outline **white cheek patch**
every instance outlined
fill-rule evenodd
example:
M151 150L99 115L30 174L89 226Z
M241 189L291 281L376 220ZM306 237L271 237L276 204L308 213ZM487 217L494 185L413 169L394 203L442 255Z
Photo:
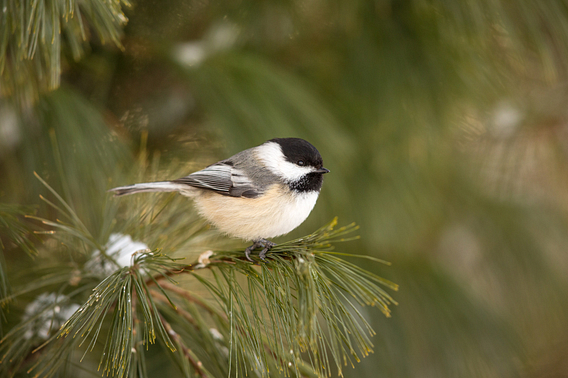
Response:
M257 147L257 158L265 164L265 166L275 174L290 182L299 180L303 176L315 170L313 167L302 167L288 161L286 159L281 149L280 145L274 142L269 142Z

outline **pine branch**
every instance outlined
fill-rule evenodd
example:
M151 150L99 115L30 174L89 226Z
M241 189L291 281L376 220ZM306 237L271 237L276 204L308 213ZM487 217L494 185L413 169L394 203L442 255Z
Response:
M130 371L132 360L132 350L139 341L146 345L155 343L158 336L170 350L175 351L176 349L162 323L155 303L149 295L149 290L145 282L148 273L157 266L174 267L175 263L167 257L150 253L141 253L134 257L133 267L120 269L97 285L86 303L82 306L62 325L58 333L41 346L36 351L48 346L48 349L32 368L40 376L53 376L64 361L62 357L89 341L83 356L94 349L108 314L111 318L108 333L99 365L107 375L122 377ZM134 333L135 326L134 321L136 315L140 320L142 332ZM135 309L131 302L135 296L139 305Z
M28 105L37 97L39 92L57 88L60 83L62 52L64 48L68 49L73 59L77 60L84 55L86 41L94 34L104 43L110 42L120 47L121 28L127 21L121 7L130 5L127 0L89 0L83 1L71 0L62 2L57 0L29 0L15 1L3 0L0 15L0 88L2 95L15 95L20 102Z
M297 369L295 355L309 353L311 364L320 376L330 375L332 364L340 374L343 366L353 359L358 362L360 357L368 354L373 346L368 336L374 333L349 298L354 299L360 305L377 306L389 317L388 305L394 302L390 296L376 284L386 285L392 289L396 289L396 285L373 275L350 263L335 257L331 249L331 243L345 240L342 236L357 228L353 225L333 230L335 221L306 237L285 243L275 248L267 255L269 262L258 267L245 260L240 251L222 252L213 255L207 267L212 271L215 282L204 279L199 275L193 275L208 288L228 317L233 330L242 330L244 336L233 340L239 344L234 346L237 369L247 367L239 365L239 359L245 356L239 351L246 350L252 353L256 360L265 361L264 340L268 342L269 348L281 357L280 370ZM240 281L237 272L246 279L246 284ZM332 356L332 362L327 359L328 353Z
M191 365L196 373L201 377L206 378L209 376L203 369L203 365L200 361L196 361L193 352L185 344L179 334L175 332L171 326L165 319L161 314L160 319L164 327L168 333L173 339L177 346L180 348L183 355Z
M341 237L357 228L353 224L333 231L336 221L303 238L288 242L274 248L267 256L269 263L261 263L262 281L254 266L244 258L242 251L234 251L213 253L207 252L195 263L183 266L182 270L168 271L158 279L181 273L194 273L204 268L221 270L223 283L218 280L215 285L196 276L214 295L228 316L233 313L229 305L232 295L238 298L235 302L248 304L240 307L242 318L237 318L239 331L245 330L242 335L247 340L259 335L251 330L253 320L265 311L252 299L259 293L266 293L266 298L255 297L267 308L273 307L269 314L267 323L253 325L258 329L265 327L264 331L276 337L277 329L288 334L286 343L268 345L270 350L280 348L279 353L284 354L283 344L289 345L289 340L296 340L290 344L301 352L313 352L319 374L331 371L329 361L316 359L330 351L334 358L336 368L341 372L341 361L349 362L349 355L357 362L371 350L372 345L365 333L373 334L372 330L354 305L349 302L349 297L354 298L360 306L378 306L385 315L390 316L389 304L393 303L392 298L375 284L381 284L396 290L397 286L388 281L364 271L355 265L339 259L331 249L331 243L350 240ZM239 287L239 282L231 275L235 269L245 277L257 277L246 281L250 292L236 290L231 293L220 291L220 287ZM332 335L326 344L317 345L312 342L325 336L316 319L317 312L324 317ZM176 286L164 283L163 287L173 291L211 312L210 307ZM280 307L295 301L299 302L299 308L289 307L289 314L296 313L290 318L280 311ZM277 296L269 297L283 287L294 287L297 293L286 292L284 298ZM286 329L291 319L299 324L300 334L295 334ZM263 342L256 339L251 347L256 345L258 356L262 355ZM277 276L290 277L299 272L295 283ZM348 303L347 307L333 305L343 302ZM358 319L351 318L352 313L357 314ZM246 312L249 307L253 310L251 314ZM287 368L284 363L280 368ZM320 279L326 283L321 285ZM269 336L267 340L275 340Z
M0 203L0 231L6 235L6 241L9 241L25 252L28 256L33 257L37 255L37 250L34 243L37 239L29 230L29 227L22 222L21 218L32 210L22 206ZM2 324L5 319L4 309L10 301L12 293L11 287L9 283L6 268L6 264L4 255L5 246L0 236L0 335L3 334Z
M6 237L7 240L9 240L20 248L30 256L37 256L37 250L34 244L38 239L29 231L29 226L22 221L22 218L31 213L32 209L28 207L10 204L6 204L0 203L0 228ZM4 248L1 238L0 240L0 248Z
M287 376L323 377L341 373L344 365L358 361L372 350L371 337L374 333L360 311L361 306L377 306L386 316L390 315L389 305L396 303L381 286L395 290L397 286L339 257L345 254L333 252L333 244L354 239L347 236L358 228L354 224L336 229L336 220L307 236L277 245L266 255L266 260L252 263L245 258L242 250L205 252L193 263L185 264L123 236L102 246L65 201L42 180L61 205L42 199L69 220L53 222L38 217L34 218L51 227L51 236L81 250L96 249L84 265L56 275L45 268L38 279L18 288L13 297L54 286L67 293L70 301L80 300L81 296L90 291L90 296L48 340L35 349L30 342L18 348L18 336L29 331L31 322L20 324L0 342L0 353L5 361L16 361L0 367L10 377L25 366L38 376L50 377L57 373L78 349L83 349L81 361L97 349L100 353L99 369L106 375L120 377L146 373L144 350L158 341L186 375L210 376L245 375L267 377L276 370ZM126 262L115 251L115 242L139 245ZM103 250L111 263L102 260L104 277L101 282L93 280L99 273L93 270L92 260L102 256ZM137 224L152 236L157 216L143 209L146 220ZM160 204L150 202L150 209L157 208L159 216L172 216ZM188 287L178 285L174 278L186 276ZM213 298L204 300L196 292L206 290ZM381 260L360 256L382 264ZM172 235L182 233L172 228ZM170 230L156 229L161 234Z
M226 319L225 314L222 314L217 311L211 306L202 300L196 297L188 291L183 289L178 286L165 282L160 282L160 286L164 289L171 292L176 294L185 299L191 302L196 304L205 310L211 315L214 315ZM161 297L166 298L165 295Z
M38 375L51 376L59 369L69 353L89 341L83 356L94 349L106 319L110 314L110 322L100 366L106 374L122 377L132 369L132 352L140 342L147 347L156 342L157 336L171 350L181 349L181 353L199 376L206 376L204 367L171 324L165 318L155 301L169 304L176 314L194 328L201 328L189 311L179 309L178 297L196 305L223 325L226 330L225 346L231 353L228 361L234 370L244 372L254 370L261 376L268 376L270 364L290 374L301 375L300 368L307 363L313 366L316 376L328 376L331 372L331 365L326 356L331 354L337 371L341 372L342 364L369 352L372 345L365 333L373 333L355 306L350 304L348 297L354 297L360 304L377 305L388 315L388 305L394 301L376 283L385 284L396 290L396 286L336 257L330 250L330 242L339 240L342 235L356 228L352 226L332 230L335 222L306 237L289 242L267 255L268 262L255 265L244 259L242 251L226 251L213 254L209 260L183 265L163 255L145 252L135 253L131 267L120 269L99 284L89 298L47 343L35 350L47 349L32 367ZM210 290L224 314L193 294L176 285L170 276L189 273ZM205 279L201 273L206 270L213 272L214 282ZM237 277L237 273L246 278L247 290ZM308 361L299 360L301 353L311 354ZM142 327L142 333L133 331Z

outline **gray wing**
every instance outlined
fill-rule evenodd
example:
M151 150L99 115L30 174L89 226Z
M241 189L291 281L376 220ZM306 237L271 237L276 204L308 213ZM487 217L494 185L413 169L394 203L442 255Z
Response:
M261 192L251 181L244 172L236 168L229 162L219 162L187 176L171 182L188 185L194 187L213 191L223 195L251 198L257 197Z

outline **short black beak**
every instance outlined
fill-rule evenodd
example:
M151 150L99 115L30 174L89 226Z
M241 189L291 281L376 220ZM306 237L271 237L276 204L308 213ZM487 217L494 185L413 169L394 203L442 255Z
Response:
M323 167L313 172L323 174L331 172L329 170Z

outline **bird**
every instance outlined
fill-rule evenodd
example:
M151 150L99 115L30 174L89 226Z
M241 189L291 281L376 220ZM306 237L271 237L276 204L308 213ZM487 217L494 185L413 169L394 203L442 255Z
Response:
M118 196L148 192L177 192L192 199L200 215L222 232L230 236L253 242L245 251L245 258L254 263L250 255L255 249L262 248L258 258L265 261L266 253L277 244L268 239L286 234L298 227L308 217L315 205L323 185L323 175L331 171L323 167L323 160L318 150L307 141L299 138L274 138L260 145L242 151L226 159L183 177L169 181L141 183L118 187L108 190Z

